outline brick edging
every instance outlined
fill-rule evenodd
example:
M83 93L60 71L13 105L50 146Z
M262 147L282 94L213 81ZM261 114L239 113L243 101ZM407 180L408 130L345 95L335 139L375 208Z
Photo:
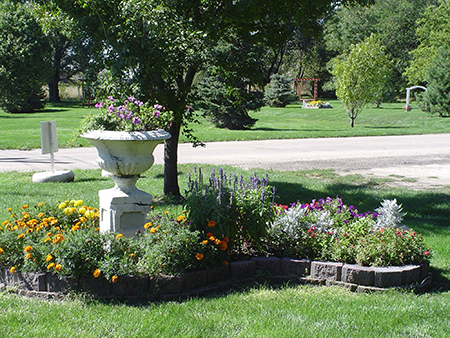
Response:
M293 281L302 284L335 285L347 288L352 291L360 292L384 290L394 287L409 287L422 289L429 288L431 284L431 277L428 264L387 267L368 267L350 264L331 262L313 261L302 259L267 257L254 257L248 260L232 262L225 266L215 267L205 270L190 272L182 276L160 276L156 278L145 276L121 276L117 283L111 283L101 278L86 277L86 278L59 277L50 273L12 273L6 268L0 268L0 288L17 287L19 294L47 299L54 298L60 298L62 294L69 292L87 292L96 298L125 300L138 302L177 299L204 295L209 293L220 292L240 286L245 282L250 282L260 277L273 282Z

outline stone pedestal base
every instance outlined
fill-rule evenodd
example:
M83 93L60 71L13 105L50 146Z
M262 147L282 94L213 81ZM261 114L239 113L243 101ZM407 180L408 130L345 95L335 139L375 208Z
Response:
M147 220L147 214L150 210L152 199L152 195L137 189L130 192L125 192L113 187L112 189L102 190L99 191L100 210L100 232L114 232L123 234L124 236L131 237L135 235L138 229L143 232L143 227Z

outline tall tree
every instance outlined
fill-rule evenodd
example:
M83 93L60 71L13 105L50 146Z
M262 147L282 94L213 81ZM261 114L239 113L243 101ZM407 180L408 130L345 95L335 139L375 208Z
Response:
M383 91L391 70L391 63L384 52L384 48L376 38L374 34L357 45L353 46L347 58L334 62L332 74L336 76L336 95L341 99L351 121L351 127L354 127L354 121L366 105L377 100Z
M117 73L126 74L139 85L140 95L143 99L153 98L174 112L174 118L169 128L172 138L165 142L164 194L180 195L177 176L177 153L179 136L183 125L191 118L190 112L186 108L188 94L190 93L195 75L206 67L210 52L218 41L230 42L236 37L253 45L262 44L276 49L285 42L294 26L301 26L310 33L319 28L319 21L325 13L333 10L337 3L363 2L366 0L346 0L337 2L322 0L312 2L308 0L297 1L281 0L252 1L208 0L197 1L187 0L149 0L145 1L131 0L124 1L114 0L53 0L62 8L83 23L83 27L104 44L104 54L109 67Z
M416 85L425 83L427 70L437 56L440 49L450 49L450 3L447 1L440 1L439 5L433 5L428 7L418 21L418 26L416 31L418 39L420 43L415 50L411 53L413 60L410 65L406 70L405 73L410 83Z

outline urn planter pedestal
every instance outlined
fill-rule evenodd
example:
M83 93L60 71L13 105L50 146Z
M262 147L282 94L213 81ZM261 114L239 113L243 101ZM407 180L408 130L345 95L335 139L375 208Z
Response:
M150 194L137 188L136 183L142 173L149 169L154 163L153 151L161 141L170 138L170 134L162 130L143 132L131 132L101 131L97 130L84 133L82 137L89 139L98 151L97 163L103 170L112 174L112 178L115 184L113 188L99 191L100 211L100 232L117 232L127 236L134 236L137 230L141 230L147 219L147 214L150 210L152 199Z

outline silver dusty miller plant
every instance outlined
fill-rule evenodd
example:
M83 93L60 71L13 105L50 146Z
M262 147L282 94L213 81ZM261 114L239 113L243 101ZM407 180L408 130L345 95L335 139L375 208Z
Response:
M398 205L396 199L391 200L383 200L380 207L375 210L378 214L376 221L373 227L376 231L382 228L391 228L389 227L407 229L403 224L402 226L403 217L407 214L402 212L402 205Z

